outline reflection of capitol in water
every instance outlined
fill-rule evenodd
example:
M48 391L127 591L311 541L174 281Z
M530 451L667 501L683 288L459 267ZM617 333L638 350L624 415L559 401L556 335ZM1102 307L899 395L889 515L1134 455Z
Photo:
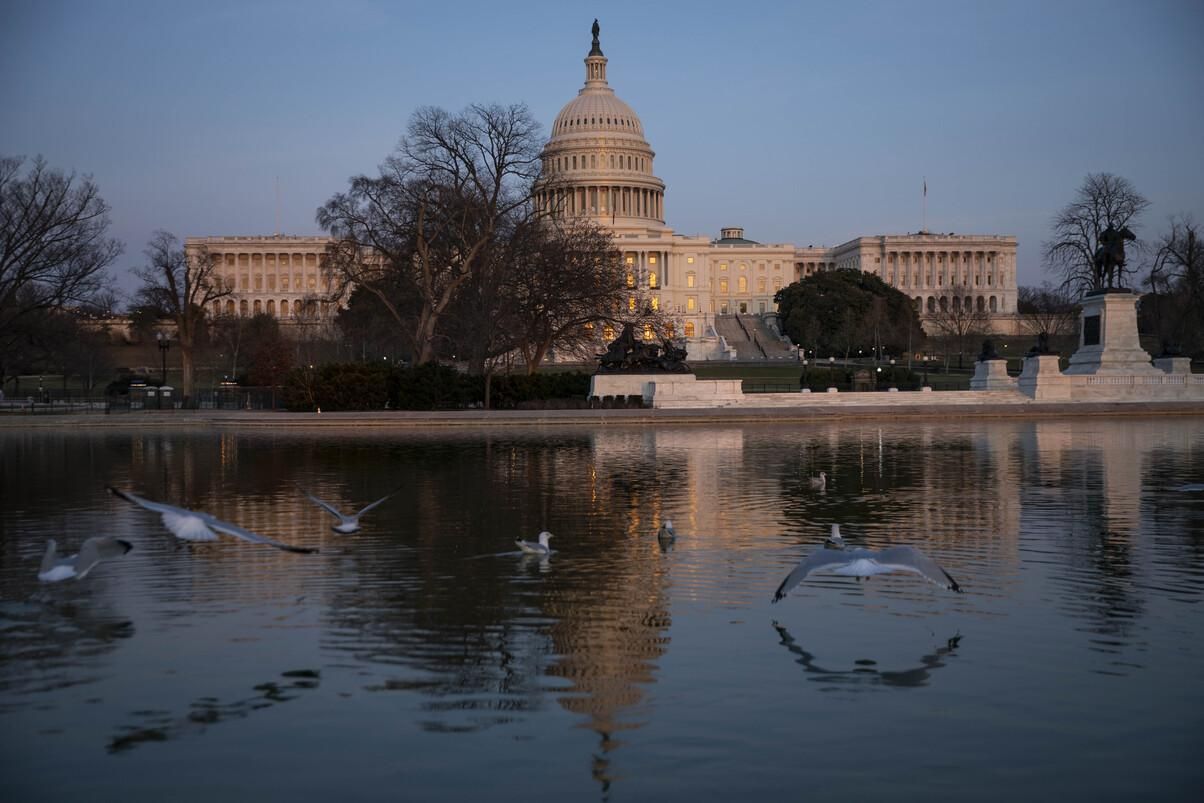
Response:
M660 664L707 606L767 613L770 593L789 562L820 543L830 522L872 545L912 543L935 555L971 593L948 601L923 584L894 586L941 604L1002 608L1023 585L1074 627L1127 646L1134 623L1148 615L1149 586L1180 586L1151 532L1189 532L1200 509L1167 488L1204 478L1204 430L1189 418L859 422L788 425L638 427L412 435L408 433L308 434L283 439L239 434L57 433L33 439L2 435L8 459L26 468L0 477L6 500L24 497L31 477L59 477L63 465L88 466L94 477L62 490L63 505L83 509L106 482L210 512L282 540L334 548L316 558L239 545L168 548L143 541L128 565L108 568L95 587L109 588L143 570L156 581L120 588L127 599L168 593L181 600L230 596L231 603L288 598L319 609L322 659L332 675L421 700L424 730L532 721L549 709L569 711L592 743L584 762L603 786L622 774L638 730L674 704L655 695ZM852 681L866 674L858 666L829 662L822 639L797 628L776 637L765 622L766 643L785 660L798 660L806 675ZM339 503L369 500L399 486L398 498L378 509L359 537L335 539L325 515L302 497L298 485ZM954 647L926 644L898 665L884 663L873 681L879 686L945 683ZM557 535L557 552L544 567L497 555L545 525ZM154 517L105 500L104 509L145 539L171 539ZM675 549L661 552L652 532L668 517L680 533ZM831 483L823 494L807 488L807 478L825 470Z

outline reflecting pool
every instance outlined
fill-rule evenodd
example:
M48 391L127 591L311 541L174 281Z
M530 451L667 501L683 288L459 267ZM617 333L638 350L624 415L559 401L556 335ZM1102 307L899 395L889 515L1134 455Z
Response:
M0 432L0 797L6 800L447 800L754 800L790 794L801 799L1193 799L1204 785L1204 593L1204 493L1176 490L1204 478L1204 417L796 425L409 432L102 431ZM799 560L821 545L833 521L854 546L916 545L938 561L965 589L957 595L905 573L870 580L815 574L774 605L772 591ZM107 494L106 485L201 510L288 543L322 548L313 556L223 538L214 544L177 542L155 516ZM80 580L45 585L36 578L47 536L70 552L93 534L127 538L135 549ZM349 512L396 489L353 536L332 533L333 518L306 498L307 491ZM550 557L520 555L513 539L554 533ZM677 543L662 548L654 533L665 518L676 525ZM829 485L818 492L807 481L823 470Z

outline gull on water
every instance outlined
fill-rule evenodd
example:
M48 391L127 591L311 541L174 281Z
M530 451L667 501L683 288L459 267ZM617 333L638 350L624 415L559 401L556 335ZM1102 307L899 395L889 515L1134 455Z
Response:
M825 542L826 547L843 549L846 545L840 531L840 524L832 524L830 533Z
M78 554L60 559L57 554L57 542L53 539L48 539L47 546L38 574L39 581L47 582L56 582L71 578L78 580L82 579L102 561L122 557L134 547L127 541L111 537L93 537L84 541Z
M360 528L359 519L363 515L393 496L396 490L364 507L352 515L346 515L327 502L305 491L307 498L334 516L340 523L331 526L332 531L342 534L349 534L357 532Z
M162 522L177 538L190 541L210 541L217 540L219 532L253 543L268 545L282 550L297 553L317 553L319 549L294 546L271 539L227 522L222 521L205 512L191 510L147 499L110 487L108 490L115 495L145 509L161 514Z
M676 534L671 520L667 519L659 526L656 535L658 540L662 545L671 544L676 540Z
M818 477L812 477L808 478L808 485L811 489L820 490L825 490L826 486L826 480L827 476L824 471L820 471Z
M774 594L773 603L779 601L796 585L812 572L824 571L840 575L867 578L874 575L897 571L902 571L917 574L938 585L957 592L962 591L957 582L934 561L918 549L911 546L896 546L877 550L858 548L832 549L820 549L807 556L782 582Z
M548 555L554 550L550 549L548 542L553 536L550 532L544 531L539 533L537 542L518 539L514 542L525 554Z

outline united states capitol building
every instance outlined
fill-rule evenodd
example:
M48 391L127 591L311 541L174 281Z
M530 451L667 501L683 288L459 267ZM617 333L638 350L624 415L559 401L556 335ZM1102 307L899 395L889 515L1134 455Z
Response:
M854 269L872 273L910 297L924 316L942 309L973 308L990 314L994 330L1009 333L1015 329L1017 240L1012 235L916 234L862 236L831 248L763 243L748 238L741 226L724 227L717 236L679 234L666 224L666 184L655 174L654 153L636 111L618 97L607 77L608 60L603 53L595 26L592 47L585 59L585 84L557 115L542 154L543 177L534 200L549 214L587 216L612 230L627 271L627 282L646 302L672 316L677 335L687 338L691 359L737 357L733 341L740 341L739 358L783 357L790 349L775 336L776 291L819 270ZM235 289L234 295L215 303L214 313L251 315L266 312L286 322L330 320L337 307L322 297L329 288L320 268L326 237L188 237L187 248L208 250Z

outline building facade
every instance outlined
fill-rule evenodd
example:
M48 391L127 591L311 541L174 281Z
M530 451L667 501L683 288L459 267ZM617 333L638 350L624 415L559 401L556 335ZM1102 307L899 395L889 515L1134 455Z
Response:
M823 270L850 269L870 272L912 298L921 315L967 307L991 314L995 330L1008 334L1014 325L1016 306L1016 239L1010 236L919 233L860 237L832 248L762 243L746 238L742 227L723 228L718 237L679 234L666 225L666 185L654 173L654 154L637 113L617 96L607 77L608 60L602 52L595 25L592 47L585 58L585 84L557 115L542 155L542 176L534 200L547 214L569 216L586 216L611 229L628 271L628 285L677 321L675 333L691 342L691 359L715 356L706 345L716 340L716 319L736 314L767 315L776 312L775 293L792 282ZM287 322L330 318L336 306L322 297L329 289L319 268L326 237L189 237L187 248L208 250L236 290L214 313L247 315L265 311Z

